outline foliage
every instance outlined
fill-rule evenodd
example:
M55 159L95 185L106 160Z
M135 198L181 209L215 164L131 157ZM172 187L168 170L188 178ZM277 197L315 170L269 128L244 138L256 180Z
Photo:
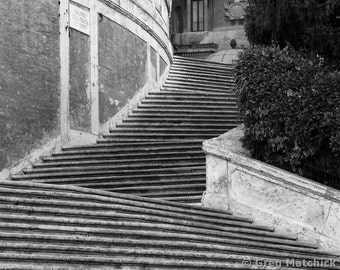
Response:
M340 60L340 1L335 0L249 0L249 5L246 12L246 23L245 28L248 39L252 44L261 45L269 45L273 42L283 48L289 43L296 49L304 48L317 53L326 58L329 63L339 66Z
M326 152L334 156L340 155L340 72L336 71L331 72L324 67L322 58L305 54L307 53L298 52L289 46L282 50L278 47L270 46L248 49L241 54L236 66L236 91L239 98L239 107L243 116L245 127L244 146L249 149L255 158L302 174L302 168L305 163Z

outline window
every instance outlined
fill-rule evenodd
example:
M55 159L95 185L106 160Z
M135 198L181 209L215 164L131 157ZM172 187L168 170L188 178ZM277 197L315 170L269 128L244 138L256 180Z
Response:
M176 33L182 33L183 31L183 29L182 24L183 26L182 19L182 11L180 6L178 6L175 8L175 12L173 22L173 32Z
M193 0L192 3L192 11L191 9L192 17L192 30L193 32L198 31L204 31L204 0Z

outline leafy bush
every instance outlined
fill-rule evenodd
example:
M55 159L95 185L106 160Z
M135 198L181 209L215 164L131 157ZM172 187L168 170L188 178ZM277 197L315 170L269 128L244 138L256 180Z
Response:
M277 47L261 47L248 49L241 54L236 66L236 90L239 100L239 108L244 119L245 131L243 142L245 147L249 149L255 158L289 170L303 174L303 165L313 159L331 155L333 159L339 158L340 152L340 71L330 72L323 65L323 60L316 56L308 56L296 51L292 47L287 47L282 50Z

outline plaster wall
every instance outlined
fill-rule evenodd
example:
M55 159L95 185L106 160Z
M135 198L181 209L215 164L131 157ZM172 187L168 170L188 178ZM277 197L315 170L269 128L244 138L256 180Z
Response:
M69 108L70 126L72 129L90 133L91 131L91 98L89 90L90 88L90 37L74 29L70 29L70 89L69 102L70 110Z
M0 170L19 161L23 157L41 147L58 136L59 132L59 39L58 1L50 0L40 0L30 1L20 0L16 1L4 0L0 4L0 126Z
M103 16L99 24L99 109L100 123L104 124L113 116L132 98L136 91L142 88L145 84L147 80L147 43L143 40L125 28Z
M258 223L271 225L283 232L296 234L300 239L315 242L324 250L340 252L340 191L333 189L310 180L290 173L256 160L249 157L249 153L243 148L240 139L243 135L242 128L237 128L217 138L204 142L203 148L207 155L207 187L202 201L205 206L221 209L225 209L240 214L251 217Z

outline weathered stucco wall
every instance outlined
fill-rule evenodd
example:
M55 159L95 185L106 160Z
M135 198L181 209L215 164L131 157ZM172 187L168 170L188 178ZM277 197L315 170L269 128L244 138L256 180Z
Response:
M71 129L87 132L91 132L91 99L89 91L90 77L90 37L74 29L70 29L70 99L69 103L70 109L70 125Z
M150 71L151 75L151 79L155 81L157 81L157 58L158 56L156 50L152 47L150 47L150 56L151 66L150 64L151 69Z
M100 123L103 124L113 116L132 98L136 91L144 86L147 79L146 75L147 65L147 43L143 40L134 34L118 24L104 17L103 17L99 24L99 97Z
M239 214L251 217L258 223L273 225L283 231L296 234L301 239L316 242L325 250L340 252L340 191L328 187L250 158L248 153L242 146L240 139L243 135L242 128L237 128L217 138L204 142L203 148L207 155L207 187L202 201L205 206L221 209L227 209Z
M59 114L59 38L58 1L52 0L19 1L3 0L0 5L0 23L1 27L0 36L0 170L14 163L58 134Z
M166 70L167 66L167 64L165 60L160 56L160 68L159 66L160 70L160 76L162 76Z

